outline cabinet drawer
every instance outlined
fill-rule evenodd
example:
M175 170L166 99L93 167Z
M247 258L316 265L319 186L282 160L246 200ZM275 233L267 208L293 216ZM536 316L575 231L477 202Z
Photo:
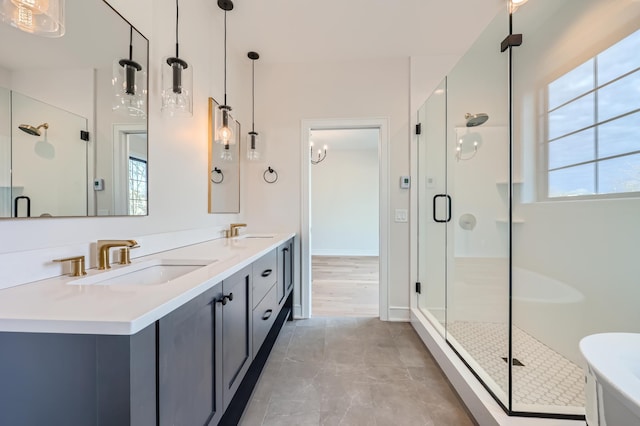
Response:
M259 350L274 322L278 314L277 289L274 285L267 294L253 311L253 357L255 357Z
M253 269L253 308L255 308L265 295L275 283L277 279L277 254L276 250L274 250L255 261L252 265Z

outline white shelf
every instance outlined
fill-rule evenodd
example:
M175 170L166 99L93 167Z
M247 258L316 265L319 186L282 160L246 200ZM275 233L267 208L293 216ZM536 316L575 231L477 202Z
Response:
M520 218L514 218L512 222L512 223L517 224L521 224L525 223L524 219ZM496 218L496 222L499 223L507 223L510 221L506 218Z
M508 185L509 183L509 181L505 180L503 181L496 181L496 185ZM512 182L514 183L512 184L517 185L521 185L525 182L517 180L516 180Z

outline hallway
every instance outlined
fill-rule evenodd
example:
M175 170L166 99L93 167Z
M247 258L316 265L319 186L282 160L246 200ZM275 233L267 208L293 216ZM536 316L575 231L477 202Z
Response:
M375 256L312 256L312 316L322 316L379 317L379 258Z
M336 317L294 321L286 324L280 334L241 421L242 426L311 425L415 426L461 426L474 424L433 359L409 324L384 322L371 318L354 318Z

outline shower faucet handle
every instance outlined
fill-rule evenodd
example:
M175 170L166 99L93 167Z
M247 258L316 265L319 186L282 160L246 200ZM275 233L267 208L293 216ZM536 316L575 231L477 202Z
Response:
M72 271L70 276L76 277L83 276L87 274L85 268L85 256L77 256L59 259L54 259L53 262L60 262L60 263L69 261L72 266Z

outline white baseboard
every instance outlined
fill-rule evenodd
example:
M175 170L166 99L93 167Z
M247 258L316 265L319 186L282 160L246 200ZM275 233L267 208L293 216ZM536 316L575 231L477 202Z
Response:
M343 256L360 257L379 256L379 250L371 250L349 249L312 249L311 252L312 256Z
M302 308L300 304L294 304L293 309L293 318L296 319L303 319L302 312Z
M388 321L393 322L408 322L411 320L410 309L406 307L389 307L388 312Z

